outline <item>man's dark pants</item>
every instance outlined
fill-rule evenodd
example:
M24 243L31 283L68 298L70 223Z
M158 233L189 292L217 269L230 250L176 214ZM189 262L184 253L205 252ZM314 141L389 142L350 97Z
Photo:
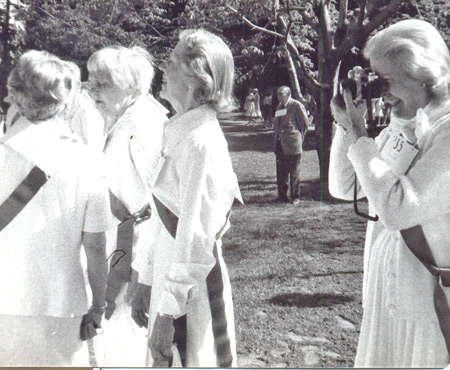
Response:
M300 164L301 154L289 155L284 155L280 142L277 143L275 154L276 158L277 186L279 199L283 201L289 201L288 192L290 181L290 193L292 201L300 198Z

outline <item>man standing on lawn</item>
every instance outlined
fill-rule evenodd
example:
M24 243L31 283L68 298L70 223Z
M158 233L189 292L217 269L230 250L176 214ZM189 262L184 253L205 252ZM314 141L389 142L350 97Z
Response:
M282 202L290 202L298 205L300 196L300 162L303 142L307 128L308 118L304 106L298 101L291 97L291 89L286 86L281 86L277 92L277 96L279 103L275 115L274 138L276 160L276 164L278 195L278 200ZM290 200L288 196L289 181L290 183Z

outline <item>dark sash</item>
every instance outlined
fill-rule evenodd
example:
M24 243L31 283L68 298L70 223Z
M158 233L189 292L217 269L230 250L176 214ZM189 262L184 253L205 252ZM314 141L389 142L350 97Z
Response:
M134 229L135 224L149 218L151 213L150 208L148 204L135 214L131 214L127 208L119 198L110 191L110 204L113 215L121 222L118 226L117 231L117 249L107 258L110 258L110 267L107 282L107 288L106 292L108 304L113 306L108 308L107 312L108 320L114 311L114 302L122 286L131 280L131 265Z
M178 217L165 206L158 198L153 195L153 197L158 215L166 229L175 240L177 228L178 222Z
M218 367L224 368L232 366L233 357L231 349L230 339L228 335L228 326L225 307L225 302L223 297L224 286L222 272L219 259L217 243L215 242L213 251L216 262L214 266L208 275L206 280L212 320L212 327L218 361ZM154 196L153 196L158 214L167 231L175 238L179 218ZM186 336L186 327L180 327L179 322L175 321L175 338L178 338L177 344L179 348L186 348L186 337L178 333L183 332ZM223 234L231 213L231 209L227 214L224 225L215 237L217 241ZM186 326L186 320L183 316L177 320L183 322Z
M442 286L446 287L450 287L450 268L438 268L437 266L430 247L426 239L421 226L419 225L400 231L403 238L406 244L411 251L437 280L434 290L434 304L440 327L445 340L448 353L450 354L450 310L446 296Z
M38 166L34 166L25 178L13 192L0 206L0 231L2 231L22 210L37 193L42 186L48 181L48 177Z

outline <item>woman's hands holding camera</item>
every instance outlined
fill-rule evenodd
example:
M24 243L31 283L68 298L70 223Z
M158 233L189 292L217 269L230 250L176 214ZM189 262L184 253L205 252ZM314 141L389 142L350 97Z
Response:
M344 108L340 102L340 97L336 96L331 100L331 109L336 123L343 128L348 135L356 140L363 136L368 136L365 124L365 120L364 117L367 111L367 108L364 100L358 100L354 102L352 98L352 95L349 89L343 89L343 99L345 103L345 107Z

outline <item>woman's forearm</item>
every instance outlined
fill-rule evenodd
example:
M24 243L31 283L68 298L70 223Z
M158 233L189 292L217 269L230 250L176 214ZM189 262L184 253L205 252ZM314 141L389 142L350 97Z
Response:
M87 271L89 283L92 291L92 305L102 307L106 305L106 287L108 268L106 256L106 240L105 233L89 233L85 232L83 235L83 246L84 244L87 260Z

